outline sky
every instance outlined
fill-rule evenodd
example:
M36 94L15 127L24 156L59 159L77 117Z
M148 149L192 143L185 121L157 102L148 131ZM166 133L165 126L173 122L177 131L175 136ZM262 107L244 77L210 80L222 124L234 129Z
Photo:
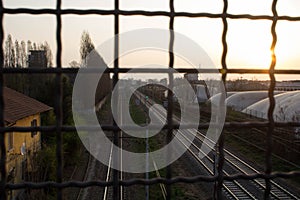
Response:
M227 39L228 47L227 64L229 68L269 68L270 64L270 47L272 40L270 31L271 21L265 20L246 20L228 19L228 28ZM114 20L113 16L105 16L89 15L85 16L67 15L62 16L62 37L63 43L62 62L64 67L68 67L70 62L74 60L80 62L80 57L79 50L81 33L85 30L90 33L92 40L96 47L105 41L113 37L114 29ZM221 38L223 27L221 19L198 18L191 18L181 17L175 19L174 26L175 31L185 35L193 40L204 49L217 67L221 67L221 63L222 47ZM10 34L17 40L30 40L39 43L46 41L49 43L55 57L56 46L55 37L56 25L55 16L47 15L39 15L35 16L19 14L21 15L4 15L4 29L5 35ZM279 21L276 28L278 40L275 52L277 56L277 63L276 67L279 69L297 69L300 58L300 40L299 36L300 30L300 22ZM271 15L271 0L228 0L228 13L235 14ZM168 29L169 23L169 19L165 17L120 16L120 33L141 28L155 28ZM175 0L175 11L182 12L202 12L221 13L223 8L223 0ZM145 10L154 11L158 10L169 11L169 0L120 0L120 9L127 10ZM159 64L166 66L168 65L167 53L146 52L129 55L120 60L121 66L139 66L154 60L159 60ZM113 9L113 0L62 0L62 8L91 9ZM41 1L31 0L3 0L4 7L15 8L19 7L34 8L55 8L56 4L54 0L45 0ZM299 16L300 4L300 0L278 0L277 9L279 15ZM179 66L183 64L179 59L175 58L175 65Z

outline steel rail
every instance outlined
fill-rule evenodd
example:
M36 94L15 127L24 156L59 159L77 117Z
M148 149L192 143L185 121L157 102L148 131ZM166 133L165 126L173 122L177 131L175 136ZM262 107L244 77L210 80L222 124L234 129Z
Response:
M270 193L273 197L280 199L284 197L282 193L280 194L278 193L282 192L286 194L286 195L295 199L299 198L297 197L293 194L278 184L272 180L271 181L272 185L273 185L278 188L277 189L273 188L272 189ZM232 153L230 152L226 149L224 149L224 152L229 155L236 159L243 164L249 168L253 170L254 173L260 173L256 169L251 166L244 161L239 158ZM229 163L235 167L240 171L245 174L250 174L252 173L248 173L243 169L229 159L228 160L228 156L225 156L225 160ZM265 189L265 187L263 183L262 184L263 180L261 181L254 179L253 182L254 182L260 186L261 188ZM201 135L205 138L205 135L203 134L199 131L195 129L197 132L197 133ZM159 110L158 112L156 113L160 115L160 120L162 120L161 118L163 117ZM146 104L147 107L151 106L151 104L149 100ZM202 142L204 142L204 140L201 140L196 134L196 138L198 139ZM207 143L206 146L207 144L210 148L214 149L214 147L210 146L211 145ZM215 143L210 138L206 138L211 141L209 142ZM230 174L226 174L225 170L224 173L225 175L229 175ZM206 165L202 162L201 161L202 165ZM193 130L189 129L187 130L191 131ZM204 167L207 169L208 169L208 167ZM192 145L194 145L193 142ZM190 150L189 147L188 150Z
M83 180L83 181L87 181L88 170L90 169L91 159L91 154L89 154L88 163L86 168L85 173ZM84 188L80 188L80 189L77 196L76 200L79 200L81 196L82 192Z
M235 167L241 172L248 175L255 173L259 173L259 171L254 168L244 161L226 149L224 149L225 155L227 154L227 156L225 156L225 160ZM292 199L296 199L300 198L296 196L281 186L277 183L272 180L271 181L272 185L278 188L278 190L272 188L271 193L272 196L279 199L283 198L282 196L278 197L278 193L277 195L276 193L281 191L285 193L289 197L294 198ZM239 166L227 157L229 157L230 156L235 159L240 163L241 163L245 166L251 170L252 171L247 171L243 168ZM263 189L265 189L265 186L262 179L262 181L255 179L253 180L252 181L256 183ZM205 135L199 131L198 130L198 134L199 134L203 137L205 137ZM195 136L200 140L201 140L197 135ZM210 140L209 137L208 139ZM207 145L209 145L208 143Z
M242 186L237 180L233 180L234 184L230 184L232 183L228 181L225 181L223 184L225 191L227 191L232 197L236 199L245 198L256 199L253 195ZM211 175L214 175L214 172L200 159L198 155L197 155L191 150L189 146L187 146L184 142L179 139L177 135L173 133L173 134L178 140L178 141L182 143L188 151ZM201 149L186 137L181 131L177 131L177 133L179 133L187 140L200 152L204 153ZM158 112L155 113L159 120L163 122L164 122L163 117L160 110L157 110L157 108L154 109ZM145 101L141 100L142 104L143 103L149 108L151 105L150 101ZM238 196L235 194L239 188L245 196L240 195L242 194L240 192ZM215 162L209 157L206 158L213 164ZM229 175L225 170L224 169L224 174Z
M108 182L109 182L110 176L111 178L111 172L110 174L111 170L112 159L113 153L113 146L114 146L112 143L111 147L109 159L109 163L108 164L106 177L105 181ZM103 200L106 200L108 197L108 187L107 185L104 189L104 191Z

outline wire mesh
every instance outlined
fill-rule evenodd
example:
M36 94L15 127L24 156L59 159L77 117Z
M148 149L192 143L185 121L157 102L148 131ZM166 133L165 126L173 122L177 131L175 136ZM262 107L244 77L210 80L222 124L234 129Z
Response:
M170 11L119 10L119 0L115 0L114 6L114 10L108 10L90 9L86 10L70 9L61 9L61 0L57 0L56 9L39 9L17 8L15 9L3 7L2 0L0 6L0 39L2 47L4 42L4 35L3 16L6 14L29 14L33 15L48 14L56 16L56 42L57 46L56 59L56 68L37 69L27 68L4 68L4 52L1 47L0 56L1 61L0 70L0 138L1 154L0 167L1 174L0 193L1 199L7 199L6 190L14 190L23 188L38 189L52 187L57 189L57 199L62 199L62 188L75 187L83 188L93 186L113 186L114 190L114 194L119 194L119 186L131 186L136 184L147 185L162 183L167 184L167 199L171 199L171 185L178 182L187 183L194 183L202 181L207 182L217 182L217 198L221 198L222 194L222 185L224 180L234 180L239 179L252 180L258 178L264 178L266 183L265 198L270 196L271 185L270 180L276 178L293 178L300 175L300 171L282 172L272 172L271 154L272 152L272 135L275 127L299 126L299 123L276 123L273 118L273 114L275 105L274 92L276 79L274 74L300 74L300 70L279 69L275 69L276 63L276 57L274 51L277 39L276 30L276 25L279 20L292 21L300 21L300 17L284 16L278 16L276 8L277 0L273 0L272 7L272 15L231 14L227 12L228 0L223 0L223 12L219 14L203 13L176 12L174 6L174 1L170 0L169 5ZM63 68L61 60L62 52L62 41L61 36L62 22L61 17L66 14L83 15L88 15L92 14L101 15L109 15L114 16L114 35L119 34L119 16L164 16L169 17L169 28L170 32L169 51L169 67L173 69L174 61L173 49L174 45L174 21L176 17L197 18L213 18L222 19L223 26L222 41L222 56L221 60L222 68L218 70L222 76L222 80L226 83L226 76L229 74L241 73L246 74L270 74L269 98L270 106L268 112L268 122L226 122L224 127L268 127L268 133L266 137L266 150L265 173L260 173L248 175L243 174L229 175L223 174L224 152L224 134L220 139L218 146L219 155L218 175L212 176L206 176L202 175L191 177L172 177L171 166L167 168L167 178L139 179L119 180L118 173L115 169L113 173L113 181L89 181L85 182L71 181L64 182L62 179L62 165L63 161L62 150L62 132L76 131L75 127L62 125L62 119L63 115L62 110L62 95L63 95L61 79L62 74L67 73L77 73L78 69ZM3 102L3 74L56 74L56 101L55 105L56 125L52 126L26 127L5 127L3 116L4 111ZM56 155L57 161L56 182L28 182L12 184L7 182L6 178L7 174L5 167L6 157L6 149L4 141L4 133L11 131L23 132L32 131L56 132L57 144ZM271 49L272 53L271 63L269 69L228 69L226 61L227 51L227 42L226 37L228 28L227 19L272 20L272 25L271 29L272 39ZM168 140L170 140L173 129L177 129L179 125L172 122L173 108L171 95L169 92L168 99L168 124L162 128L168 130ZM107 69L106 73L113 73L113 86L119 81L119 74L128 72L132 68L119 68L119 62L117 58L114 62L114 68ZM172 87L173 74L167 69L146 69L135 69L135 73L168 73L171 87ZM120 130L114 121L113 125L106 125L102 126L103 130L114 131L114 143L118 146L118 135ZM115 57L118 58L119 50L119 42L117 36L115 40L114 51ZM175 70L179 72L195 72L195 69L180 68ZM200 73L209 73L215 69L200 69ZM198 128L208 127L208 124L201 124ZM82 129L92 129L92 127L82 127ZM114 199L118 199L119 195L114 195Z

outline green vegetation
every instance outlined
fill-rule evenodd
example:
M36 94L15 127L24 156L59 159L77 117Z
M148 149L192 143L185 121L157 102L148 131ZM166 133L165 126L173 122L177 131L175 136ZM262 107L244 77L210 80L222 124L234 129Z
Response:
M146 112L146 108L141 104L139 106L135 105L135 103L132 97L130 100L130 106L129 111L133 121L137 124L142 125L146 124L146 123L148 116Z

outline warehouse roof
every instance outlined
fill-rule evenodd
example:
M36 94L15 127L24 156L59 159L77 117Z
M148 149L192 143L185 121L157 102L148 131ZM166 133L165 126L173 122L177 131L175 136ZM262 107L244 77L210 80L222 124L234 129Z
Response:
M291 92L287 92L275 95L274 97L276 102L276 106L275 106L273 115L276 122L299 122L300 120L300 91L293 91ZM251 112L252 115L257 115L255 116L263 118L267 119L267 115L269 107L269 98L267 98L253 104L241 111L249 114Z

